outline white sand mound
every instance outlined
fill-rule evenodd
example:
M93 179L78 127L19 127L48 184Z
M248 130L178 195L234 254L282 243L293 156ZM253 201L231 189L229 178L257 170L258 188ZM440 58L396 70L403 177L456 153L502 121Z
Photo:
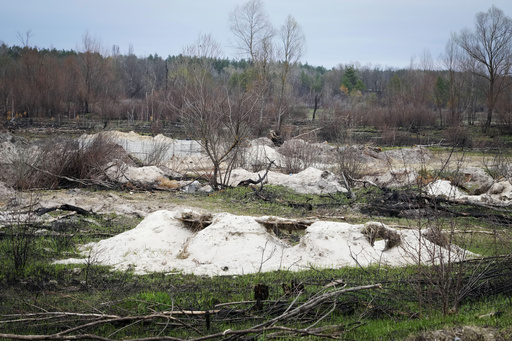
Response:
M158 211L151 214L134 229L97 243L92 243L83 247L84 254L89 260L121 270L132 269L139 274L155 272L168 272L180 271L202 275L227 275L244 274L277 270L303 270L311 267L322 268L334 268L346 266L366 266L377 263L395 266L417 263L419 253L423 257L422 261L429 263L451 258L461 259L470 254L455 247L444 248L419 237L421 232L412 230L394 230L379 223L368 223L364 225L352 225L345 223L315 221L308 229L297 245L291 245L277 237L252 217L246 216L237 216L225 213L214 215L211 224L199 232L193 232L180 220L184 210L176 210L172 211ZM375 238L372 246L368 231L376 232L375 237L379 237L378 231L389 231L400 241L389 246L387 237ZM83 259L68 259L58 263L78 263L87 261Z
M127 166L121 173L118 168L119 167L114 166L109 169L107 173L111 178L121 183L134 182L138 182L148 184L156 182L160 178L164 177L166 175L164 171L158 167L154 166L135 167Z
M416 185L417 181L418 173L416 170L409 168L404 168L400 169L395 169L384 171L378 172L378 174L374 174L363 176L363 180L374 182L376 184L380 187L394 188L398 188L408 186L412 186Z
M266 271L278 269L279 254L289 246L270 233L260 224L251 217L230 215L226 213L216 215L211 225L197 233L190 241L186 250L188 259L195 263L191 272L212 275L226 273L242 274L253 273L260 271L260 267ZM262 264L262 260L269 258L269 264Z
M452 185L450 181L446 180L438 180L428 184L426 188L428 194L435 196L444 196L450 199L455 200L465 196L465 193L456 187Z
M202 155L202 149L198 142L193 140L175 140L160 134L155 137L140 135L132 131L127 133L116 131L109 131L101 133L112 140L119 145L124 148L127 153L132 154L144 161L150 161L158 156L162 162L169 160L174 156L184 157L185 156L198 156ZM77 139L83 143L87 143L98 136L100 133L91 135L84 134Z
M444 180L438 180L429 184L426 187L428 195L439 196L444 196L449 199L454 200L485 203L493 205L508 205L512 204L512 185L507 179L493 184L488 191L480 195L469 195L450 183L450 181Z
M416 164L425 164L429 162L432 158L432 154L427 148L419 147L409 148L394 149L382 152L382 157L391 162L403 166L404 162L409 165Z
M263 165L264 168L268 164L269 160L274 161L275 166L280 167L284 167L286 164L285 157L277 151L272 147L267 145L263 145L252 145L248 147L244 150L245 163L249 166L256 167Z
M136 227L130 230L111 238L103 240L97 243L92 243L88 244L83 247L84 253L89 256L89 260L99 264L110 265L117 269L127 269L135 266L138 273L147 273L169 269L168 262L178 259L182 250L181 249L194 234L193 232L183 226L182 222L175 218L176 211L159 210L151 214ZM67 260L72 263L77 260Z
M339 180L332 172L324 171L311 167L310 167L296 174L286 174L270 171L265 182L271 184L284 186L290 188L299 193L308 194L323 194L341 192L348 192L340 183ZM229 185L233 186L237 186L240 181L251 179L256 181L259 180L259 176L263 177L265 171L254 173L241 169L236 169L232 171Z

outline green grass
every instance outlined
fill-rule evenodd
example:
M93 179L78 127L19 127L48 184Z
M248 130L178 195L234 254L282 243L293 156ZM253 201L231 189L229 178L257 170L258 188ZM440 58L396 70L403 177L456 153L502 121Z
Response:
M205 203L216 207L216 209L224 209L236 214L251 215L271 215L287 217L302 217L312 215L327 208L333 210L349 203L348 198L342 193L321 196L315 195L300 194L283 186L270 185L266 185L262 191L257 193L250 188L243 187L229 188L222 191L212 193L205 199Z
M71 265L52 265L51 260L79 256L77 249L78 245L115 235L134 227L140 220L113 215L83 219L73 218L58 228L61 235L41 234L33 240L28 256L30 260L21 271L14 271L12 258L12 240L6 237L0 240L0 317L17 312L61 311L136 316L171 310L210 310L223 303L253 301L255 284L262 283L269 287L269 302L265 303L263 311L255 311L249 302L227 306L226 310L246 311L241 320L239 314L231 319L214 315L210 332L247 328L276 314L273 301L288 307L295 297L286 297L281 284L295 282L303 283L305 290L294 304L301 304L321 291L324 286L334 280L343 279L347 287L381 283L382 289L341 295L336 301L315 309L309 321L289 321L288 327L303 328L313 323L314 319L329 313L317 326L340 325L347 331L343 338L358 340L398 340L423 331L462 325L490 326L506 331L512 312L510 293L476 291L461 302L458 313L451 315L443 315L443 300L440 294L443 283L454 283L460 273L467 284L485 269L494 270L485 274L485 280L499 287L510 278L499 259L485 264L474 262L463 268L454 265L446 276L440 276L442 268L409 266L402 268L392 268L375 265L368 268L314 269L298 272L279 271L238 276L204 277L181 273L169 275L157 273L137 277L130 271L113 271L108 267L91 264ZM371 204L382 196L383 192L376 188L357 190L357 201L349 201L343 193L330 196L302 195L280 186L266 186L259 197L249 188L233 188L207 195L160 194L163 200L183 204L192 203L215 212L226 211L236 214L259 215L275 215L296 218L348 214L349 223L360 223L375 219L387 224L414 227L432 225L440 227L446 232L454 231L453 238L457 244L483 256L512 253L507 229L479 219L465 217L410 220L403 218L368 216L354 211L354 207ZM162 324L148 322L121 325L113 323L89 330L105 337L115 332L114 338L154 336L159 334L177 337L190 337L190 330L173 324L163 332ZM63 325L55 321L42 324L0 324L0 333L47 333L62 330ZM204 317L181 317L195 328L204 332ZM447 293L446 302L451 305L455 300L457 290L453 287ZM477 318L495 311L503 312L500 317ZM78 320L68 320L68 324L78 324ZM461 206L456 208L462 211L470 208ZM45 226L33 226L38 230ZM54 226L46 226L50 231Z
M89 286L83 286L77 291L72 291L62 282L84 280L85 270L77 274L76 267L46 265L39 276L55 278L58 283L52 288L34 291L22 286L10 286L2 291L3 308L0 308L0 315L15 311L35 312L43 310L52 311L60 310L87 313L97 313L127 315L143 315L172 310L199 310L214 309L215 305L221 303L248 301L253 300L253 286L258 283L264 283L270 287L270 301L287 301L289 305L293 297L286 299L280 285L294 280L304 283L306 291L296 303L304 302L332 280L343 278L349 287L380 282L384 285L380 290L342 295L336 302L338 307L319 326L336 324L348 329L359 326L343 336L349 339L366 340L397 340L422 331L464 325L492 326L498 328L508 327L512 312L509 296L495 296L464 303L457 314L443 315L435 300L424 306L421 317L416 301L415 288L403 286L407 280L415 276L417 270L413 267L399 269L374 266L364 269L354 268L311 270L294 273L284 271L238 276L203 277L183 274L167 276L156 274L134 277L130 273L112 272L106 267L93 267ZM247 328L266 315L249 310L244 321L228 323L219 318L213 319L212 330ZM150 324L145 329L135 325L120 333L118 337L135 335L148 336L161 329ZM40 333L52 331L45 325L42 331L35 326L22 330L15 327L0 327L0 332ZM118 330L120 326L114 324L95 329L95 333L106 335ZM185 337L190 331L180 329L167 331L165 335ZM249 309L251 304L230 305L228 309ZM477 318L496 311L503 312L500 317ZM203 321L192 319L187 322L201 328ZM289 327L304 328L307 324L296 322ZM330 306L319 307L317 313L324 313ZM264 309L270 309L271 304L266 304ZM346 311L347 306L353 309Z

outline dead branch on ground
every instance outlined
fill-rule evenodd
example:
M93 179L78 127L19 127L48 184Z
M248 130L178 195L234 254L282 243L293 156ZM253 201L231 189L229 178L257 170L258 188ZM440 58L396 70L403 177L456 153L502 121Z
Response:
M31 335L0 333L0 338L16 340L29 340L33 341L46 340L89 340L112 341L116 340L112 336L128 326L143 322L146 324L153 323L158 325L161 320L166 327L171 321L176 326L181 326L190 330L200 336L185 340L201 341L219 338L234 339L249 335L258 335L265 332L274 331L279 332L269 335L274 338L280 335L301 335L335 339L342 333L347 331L342 327L334 326L328 326L313 328L317 323L318 318L312 320L309 317L302 322L314 322L309 327L303 328L286 327L287 323L297 324L297 319L306 316L311 311L318 308L327 303L332 306L336 306L336 300L339 296L352 292L382 288L380 284L374 284L349 288L330 286L326 286L324 290L313 296L303 303L296 305L300 292L281 314L249 328L238 330L229 329L206 335L193 324L187 322L185 318L180 318L176 316L184 316L189 319L194 317L210 321L208 317L212 314L220 314L223 310L199 311L165 311L148 315L134 316L122 316L106 314L90 314L66 312L46 312L22 314L13 314L0 316L0 326L14 323L19 324L38 325L48 327L48 324L60 323L64 330L51 334L35 334ZM106 325L124 325L115 332L107 336L98 335L90 332L91 328L99 328ZM182 341L186 339L170 336L161 336L157 336L134 338L130 340L145 341ZM75 322L69 318L76 318ZM333 312L331 308L327 313Z
M62 204L62 205L46 208L42 207L35 210L34 209L34 213L38 216L41 216L47 213L58 210L75 212L81 215L87 216L94 215L93 211L88 211L80 207L68 204Z
M37 171L56 178L65 180L73 183L77 183L86 187L93 186L98 186L103 187L109 189L115 188L117 186L113 183L108 181L88 179L80 179L72 177L61 175L56 174L27 163L24 164Z
M276 165L274 160L269 161L269 163L263 176L262 178L258 173L258 175L259 179L255 181L256 180L249 179L239 182L237 186L242 186L247 187L251 185L255 186L256 185L260 184L260 188L259 190L260 192L263 186L263 182L267 176L269 171L272 166L272 165Z

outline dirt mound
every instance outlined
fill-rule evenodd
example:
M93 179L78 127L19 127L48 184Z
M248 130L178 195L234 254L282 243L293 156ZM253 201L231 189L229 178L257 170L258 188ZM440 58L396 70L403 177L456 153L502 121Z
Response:
M299 193L310 194L323 194L341 192L347 192L347 189L341 185L340 180L336 175L328 171L324 171L311 167L310 167L296 174L286 174L270 171L265 182L266 183L285 186ZM249 179L257 181L261 175L263 178L264 171L257 173L250 172L243 169L234 169L231 175L229 184L232 186L237 186L241 181Z
M376 264L377 263L393 266L416 264L419 260L417 255L422 255L421 261L431 263L437 259L447 259L454 256L459 261L470 254L455 247L442 247L421 238L419 230L396 230L379 223L368 223L364 225L353 225L346 223L319 221L312 223L305 231L298 244L294 245L277 237L272 230L268 230L259 218L221 213L213 215L207 214L208 219L200 224L191 224L188 218L206 216L202 213L181 209L171 211L161 210L150 214L136 228L100 242L83 246L84 255L98 264L109 265L119 270L133 269L136 273L169 272L180 271L202 275L242 274L280 270L303 270L312 266L323 268ZM81 263L84 259L69 259L58 263ZM384 234L376 234L372 240L369 231L376 231L376 225ZM205 227L197 232L197 226Z

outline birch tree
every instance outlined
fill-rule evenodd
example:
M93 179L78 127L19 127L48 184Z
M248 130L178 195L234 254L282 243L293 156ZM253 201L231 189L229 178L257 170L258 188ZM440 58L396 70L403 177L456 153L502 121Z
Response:
M289 85L289 75L290 71L298 62L304 53L305 45L305 37L302 28L290 14L281 27L279 32L280 44L279 54L281 67L279 76L279 92L277 98L277 116L276 133L280 136L284 116L287 113L289 105L288 100L290 92Z
M467 29L462 30L460 34L455 37L455 41L461 48L474 62L469 64L468 70L477 76L481 77L487 81L487 88L486 92L487 102L487 117L484 126L484 130L490 126L492 121L493 112L499 96L511 83L512 53L512 19L505 15L503 11L493 6L486 12L481 12L476 14L474 31Z
M249 85L250 89L258 99L259 120L258 131L258 135L262 132L264 116L266 111L270 88L270 77L271 73L270 66L274 58L273 40L275 35L275 31L261 0L250 0L244 4L235 8L229 15L230 28L235 38L235 46L241 57L250 59L250 68L249 73L254 75Z

